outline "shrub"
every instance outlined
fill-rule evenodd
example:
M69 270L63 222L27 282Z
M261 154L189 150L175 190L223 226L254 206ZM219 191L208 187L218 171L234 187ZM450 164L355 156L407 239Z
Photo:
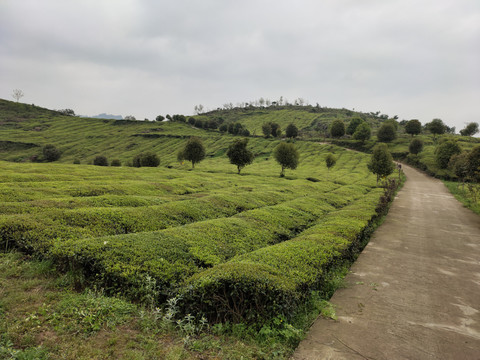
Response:
M463 153L453 155L450 159L449 161L448 168L450 168L460 180L462 183L469 174L469 169L468 152L461 152Z
M379 129L377 135L377 137L380 142L389 142L393 141L396 137L396 131L394 125L390 123L384 123Z
M120 167L121 165L121 161L119 159L116 159L112 160L110 165L116 167Z
M435 152L435 160L437 165L442 169L447 169L450 159L453 155L461 153L461 149L456 141L449 140L445 141L436 147Z
M345 133L345 125L343 121L338 119L333 121L331 126L330 129L330 133L332 137L337 138L342 137Z
M409 152L416 155L420 153L423 149L424 144L422 140L418 139L412 139L412 140L409 145Z
M262 126L262 133L263 133L265 138L267 138L271 136L272 130L271 123L264 123Z
M276 160L281 166L282 168L280 176L283 177L284 175L284 170L287 168L294 170L297 166L299 161L299 154L295 146L291 143L286 143L282 142L275 148L274 152L274 156Z
M133 166L136 167L158 167L160 163L160 161L159 157L155 154L151 152L145 152L147 153L143 153L136 155L133 159Z
M45 145L42 150L43 156L46 161L51 162L58 160L61 156L61 152L53 145L51 144L47 144L49 145Z
M108 161L106 157L107 156L100 155L98 156L96 156L93 161L93 165L100 166L108 166Z
M468 171L469 177L473 180L477 182L480 182L480 145L475 147L469 152L468 157Z
M328 154L325 160L326 161L326 165L328 169L328 170L336 164L336 160L334 156L330 153L331 154Z

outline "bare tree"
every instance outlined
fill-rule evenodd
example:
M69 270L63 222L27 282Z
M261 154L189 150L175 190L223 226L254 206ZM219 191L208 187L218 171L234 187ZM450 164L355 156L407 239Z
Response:
M12 96L18 103L21 97L22 98L24 95L23 91L19 89L14 89L16 90L13 90Z

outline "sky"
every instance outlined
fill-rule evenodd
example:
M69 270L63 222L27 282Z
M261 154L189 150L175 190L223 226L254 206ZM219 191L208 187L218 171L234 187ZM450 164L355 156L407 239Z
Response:
M206 0L0 0L0 98L12 100L13 89L21 89L25 96L19 101L54 109L73 109L76 114L89 115L107 113L153 120L157 115L176 114L192 115L196 104L212 110L225 104L248 102L261 98L277 101L281 96L290 101L301 98L313 105L381 113L407 120L417 118L424 124L437 117L460 130L469 122L480 122L478 107L480 103L480 0L474 0Z

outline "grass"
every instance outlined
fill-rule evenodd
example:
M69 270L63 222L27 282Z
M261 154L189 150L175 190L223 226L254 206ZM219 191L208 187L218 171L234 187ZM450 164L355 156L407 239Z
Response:
M444 181L444 183L452 194L454 195L457 200L461 202L464 206L470 209L476 213L476 214L480 215L480 192L479 185L473 185L473 189L476 193L476 201L475 197L467 184L460 184L457 182L448 181Z

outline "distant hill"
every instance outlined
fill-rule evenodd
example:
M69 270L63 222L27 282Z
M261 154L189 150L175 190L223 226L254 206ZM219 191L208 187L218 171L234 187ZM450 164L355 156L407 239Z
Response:
M101 113L101 114L93 116L90 116L90 118L106 119L110 119L121 120L124 118L120 115L115 115L103 113Z

